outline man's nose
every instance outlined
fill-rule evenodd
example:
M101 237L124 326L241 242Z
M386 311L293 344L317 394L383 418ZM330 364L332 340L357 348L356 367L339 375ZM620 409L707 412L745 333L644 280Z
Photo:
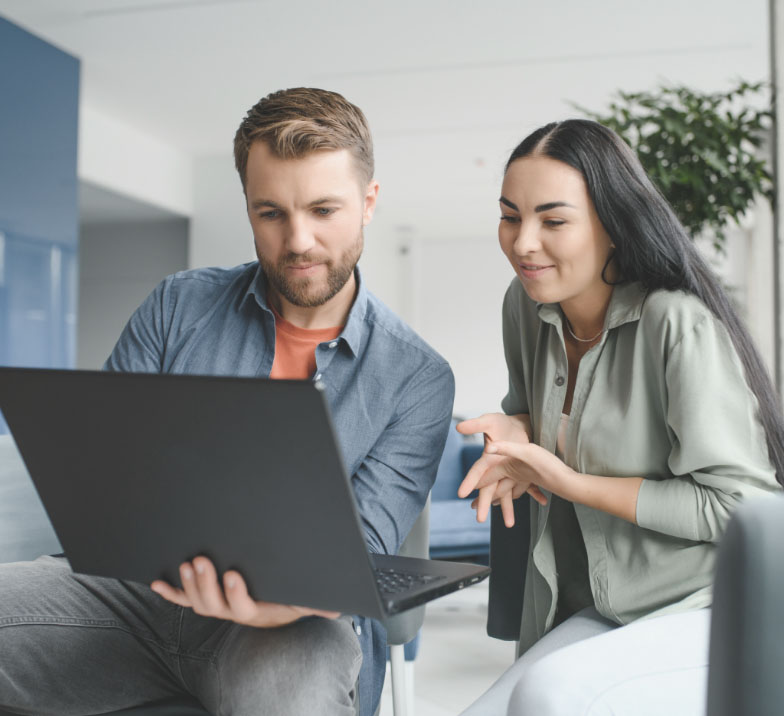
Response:
M315 237L312 228L307 221L301 218L293 217L289 223L286 239L286 247L288 251L297 254L305 254L315 246Z

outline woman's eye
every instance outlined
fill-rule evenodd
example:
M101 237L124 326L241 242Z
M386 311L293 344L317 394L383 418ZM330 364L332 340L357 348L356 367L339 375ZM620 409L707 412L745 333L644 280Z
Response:
M516 223L519 221L519 217L518 217L511 215L503 215L500 217L500 221L510 223Z
M548 219L543 222L545 226L551 227L552 228L557 227L566 223L564 220L556 219Z

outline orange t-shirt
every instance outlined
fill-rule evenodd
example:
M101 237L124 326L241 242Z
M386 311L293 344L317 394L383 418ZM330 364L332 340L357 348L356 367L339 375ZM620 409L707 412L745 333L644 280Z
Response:
M275 317L276 332L275 353L269 378L280 379L307 379L312 377L316 369L315 349L320 343L336 339L340 334L343 327L338 327L322 329L304 329L296 326L284 319L273 309Z

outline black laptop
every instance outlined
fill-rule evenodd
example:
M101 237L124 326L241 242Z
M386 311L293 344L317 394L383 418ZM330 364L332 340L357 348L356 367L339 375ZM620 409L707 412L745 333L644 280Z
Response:
M487 566L369 554L324 394L310 381L2 367L0 371L0 406L73 571L149 583L160 578L179 586L178 564L202 554L212 559L219 573L231 568L240 571L255 599L383 618L477 582L490 574Z

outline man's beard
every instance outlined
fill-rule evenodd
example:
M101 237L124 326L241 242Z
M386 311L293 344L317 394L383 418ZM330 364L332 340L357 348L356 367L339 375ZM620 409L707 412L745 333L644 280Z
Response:
M363 232L361 228L356 240L340 257L337 262L326 261L314 254L307 253L301 255L293 253L284 254L275 265L258 255L259 262L270 285L291 304L305 308L321 306L334 297L345 285L351 276L362 252L363 246ZM326 285L321 280L308 277L294 280L285 274L288 266L306 265L311 263L324 263L327 270Z

